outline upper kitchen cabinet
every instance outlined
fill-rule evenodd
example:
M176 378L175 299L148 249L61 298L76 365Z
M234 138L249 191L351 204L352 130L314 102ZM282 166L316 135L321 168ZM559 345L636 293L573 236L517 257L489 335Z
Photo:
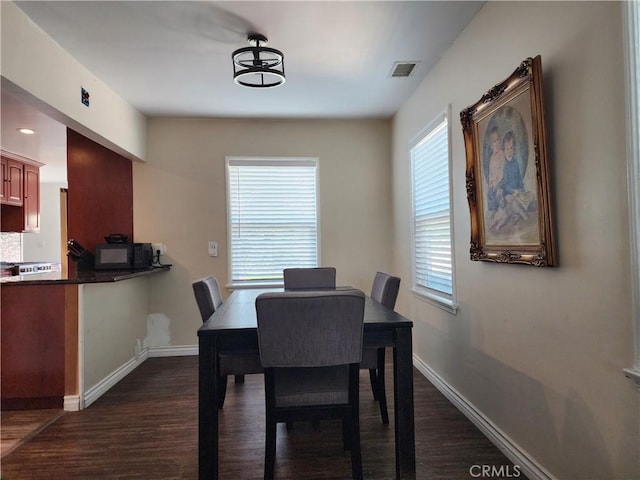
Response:
M1 210L1 232L29 232L33 233L40 232L40 163L27 159L17 159L14 155L3 151L1 156L2 174L2 194L0 198Z
M25 164L23 177L24 179L24 201L23 205L24 215L24 232L40 232L40 180L39 167L27 164Z
M23 163L3 156L1 157L2 173L2 192L0 198L0 202L8 205L23 206Z

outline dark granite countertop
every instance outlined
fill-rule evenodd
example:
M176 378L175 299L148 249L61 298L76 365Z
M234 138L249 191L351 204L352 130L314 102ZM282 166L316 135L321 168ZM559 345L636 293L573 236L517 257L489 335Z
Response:
M41 285L64 284L77 284L100 283L116 282L138 277L151 275L162 272L166 272L170 270L170 266L164 266L160 267L150 267L146 269L124 270L76 271L67 278L64 272L51 272L35 274L2 277L0 280L1 287L16 285Z

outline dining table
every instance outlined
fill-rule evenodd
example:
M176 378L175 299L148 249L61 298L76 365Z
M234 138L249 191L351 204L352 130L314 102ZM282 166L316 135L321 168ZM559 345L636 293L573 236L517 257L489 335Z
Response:
M261 293L286 291L281 288L235 289L226 300L198 330L199 350L199 480L218 480L218 466L219 431L218 422L218 384L215 380L215 373L218 368L218 352L243 351L258 351L257 326L255 300ZM412 321L366 296L364 312L363 342L364 346L389 347L393 348L393 384L396 479L415 479L415 442L412 351Z

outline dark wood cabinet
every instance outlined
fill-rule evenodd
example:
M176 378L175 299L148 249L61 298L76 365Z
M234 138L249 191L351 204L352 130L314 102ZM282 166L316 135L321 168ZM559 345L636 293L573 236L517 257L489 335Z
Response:
M0 203L4 204L6 197L7 199L7 194L6 189L7 191L8 168L8 160L3 157L1 159L1 179L0 177L1 182Z
M23 163L3 156L1 159L2 163L2 195L1 200L3 204L18 206L23 206Z
M24 169L24 200L23 204L24 216L24 232L39 232L40 228L40 191L39 168L32 165L25 164Z
M40 174L39 169L41 164L25 158L23 162L20 157L3 151L1 156L2 174L2 191L0 196L1 212L1 232L39 232L40 228Z
M2 321L0 325L0 386L2 410L53 408L62 408L65 392L65 310L66 294L65 285L11 285L10 287L4 286L0 301L2 313Z

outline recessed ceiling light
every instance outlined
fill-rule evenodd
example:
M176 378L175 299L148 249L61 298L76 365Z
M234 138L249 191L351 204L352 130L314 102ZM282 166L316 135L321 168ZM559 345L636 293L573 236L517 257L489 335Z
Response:
M32 129L28 128L19 128L17 129L20 133L28 135L32 135L36 133L36 131Z

